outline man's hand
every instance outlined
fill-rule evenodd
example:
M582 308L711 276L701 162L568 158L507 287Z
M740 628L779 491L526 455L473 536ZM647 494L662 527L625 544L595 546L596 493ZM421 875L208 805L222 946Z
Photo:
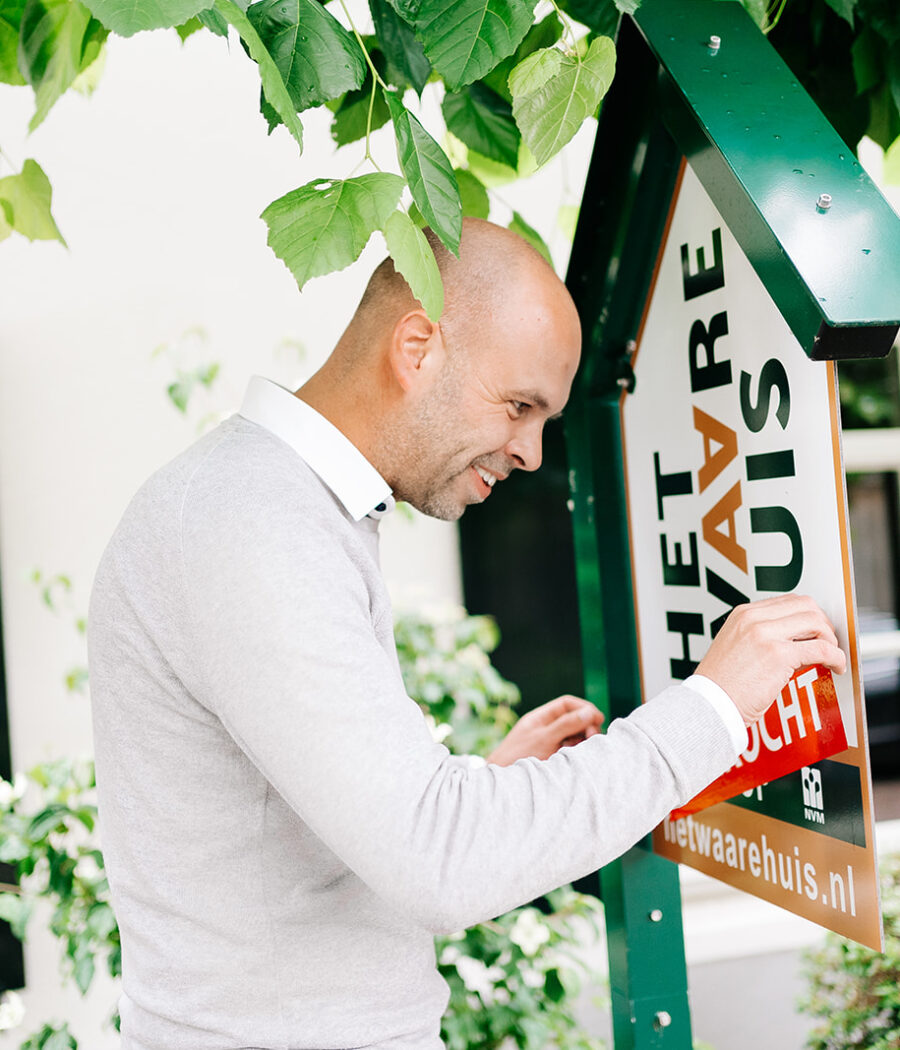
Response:
M823 612L811 598L797 595L783 595L735 607L696 670L718 684L734 702L747 725L756 722L771 704L796 670L804 666L822 664L840 675L846 668L846 656L840 649L832 626Z
M487 760L490 763L506 766L521 758L530 756L545 759L562 747L575 744L599 732L604 719L603 714L588 701L567 694L543 705L522 716Z

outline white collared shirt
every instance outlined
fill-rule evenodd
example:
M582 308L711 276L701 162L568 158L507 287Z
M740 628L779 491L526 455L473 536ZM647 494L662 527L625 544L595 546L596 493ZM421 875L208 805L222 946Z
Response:
M389 485L365 457L340 430L309 405L284 387L260 376L253 376L249 382L239 414L246 419L265 428L291 446L334 494L354 521L358 522L367 517L377 520L394 510L395 502Z

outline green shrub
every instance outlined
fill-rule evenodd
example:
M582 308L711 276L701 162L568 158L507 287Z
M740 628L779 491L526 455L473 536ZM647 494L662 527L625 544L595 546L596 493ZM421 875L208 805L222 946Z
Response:
M808 1050L848 1050L852 1047L870 1050L896 1050L900 1045L900 856L891 856L882 861L881 874L885 946L882 954L832 933L827 935L824 945L805 954L805 970L810 992L799 1004L801 1010L823 1020L807 1037Z

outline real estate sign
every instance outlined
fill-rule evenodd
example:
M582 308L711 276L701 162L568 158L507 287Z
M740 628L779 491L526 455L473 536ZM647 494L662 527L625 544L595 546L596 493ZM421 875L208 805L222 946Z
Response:
M689 166L683 166L634 354L635 390L622 395L622 428L642 684L645 699L690 674L733 605L789 591L813 595L831 619L850 662L847 673L833 678L824 668L802 669L748 736L748 747L732 771L653 833L654 850L873 947L882 945L864 703L860 675L843 469L835 365L809 360Z

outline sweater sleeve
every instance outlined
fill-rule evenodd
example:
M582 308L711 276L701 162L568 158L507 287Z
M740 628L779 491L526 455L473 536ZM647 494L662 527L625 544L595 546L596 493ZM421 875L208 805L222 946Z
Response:
M249 495L226 513L200 500L186 506L183 527L183 565L202 695L196 698L218 717L241 749L315 834L380 896L433 932L451 932L506 911L615 858L732 764L737 754L724 724L706 700L688 687L676 685L597 736L544 760L524 759L509 767L467 768L432 740L418 706L406 696L394 661L378 642L372 622L369 593L361 573L323 525L311 526L297 507L278 505L262 516Z

